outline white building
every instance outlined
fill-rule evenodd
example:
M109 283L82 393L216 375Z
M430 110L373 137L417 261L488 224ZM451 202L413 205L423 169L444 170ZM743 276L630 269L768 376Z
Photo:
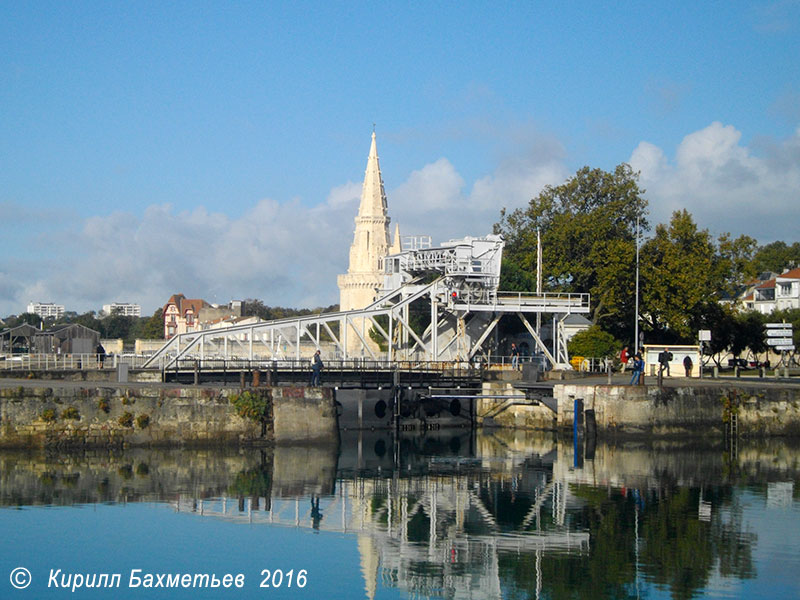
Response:
M30 302L27 307L26 313L36 314L43 318L54 318L58 319L64 315L65 309L64 305L59 305L52 303Z
M122 316L141 317L141 306L137 304L125 303L112 303L110 304L104 304L102 310L103 314L108 315L117 314Z
M776 310L783 310L800 308L800 268L795 268L775 277L754 283L739 299L746 309L755 310L763 314L769 314Z

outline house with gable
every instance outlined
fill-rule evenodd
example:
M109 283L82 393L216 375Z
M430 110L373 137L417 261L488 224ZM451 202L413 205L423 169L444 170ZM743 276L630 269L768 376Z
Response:
M776 310L782 310L796 308L800 308L800 268L795 268L778 275L771 273L761 274L758 279L747 283L747 289L737 298L745 310L755 310L762 314L769 314Z
M200 311L204 308L211 305L202 299L188 299L182 294L173 294L163 308L164 334L165 339L170 339L174 336L179 334L196 331L200 329L199 319Z

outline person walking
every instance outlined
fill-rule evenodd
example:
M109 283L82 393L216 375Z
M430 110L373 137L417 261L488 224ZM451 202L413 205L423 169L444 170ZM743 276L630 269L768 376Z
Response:
M320 350L316 350L315 354L313 356L311 365L312 369L311 386L319 386L321 381L321 371L324 366L323 362L321 358L321 354Z
M624 346L620 354L621 370L620 372L623 373L625 372L628 361L630 357L628 350L628 346Z
M663 351L659 353L658 357L658 361L660 365L659 375L661 376L666 369L667 376L671 376L670 373L670 363L673 359L673 354L670 352L668 347L665 347Z
M644 370L644 362L642 359L641 354L637 353L633 359L632 372L632 377L629 385L639 385L640 381L640 377Z

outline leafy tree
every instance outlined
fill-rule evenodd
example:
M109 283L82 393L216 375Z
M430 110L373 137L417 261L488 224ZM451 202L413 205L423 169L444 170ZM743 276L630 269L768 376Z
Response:
M592 319L595 324L602 324L607 330L624 335L629 330L634 310L634 273L637 217L642 231L650 228L645 217L647 203L638 184L638 175L626 164L621 164L611 173L598 169L583 168L563 184L555 187L548 186L524 208L508 213L504 209L494 231L503 235L506 243L502 288L508 286L514 289L526 287L533 292L533 276L525 277L520 273L536 273L537 230L541 232L544 285L547 290L592 293Z
M759 247L752 259L750 269L755 273L765 272L769 271L778 273L782 273L786 270L800 265L800 242L795 242L790 246L782 241L777 241Z
M90 311L76 317L73 322L84 326L99 332L103 333L103 329L102 322L97 319L94 311Z
M573 336L568 343L568 351L571 356L579 356L599 358L616 355L623 345L612 335L604 331L598 326L592 326L586 330L578 333Z
M642 306L642 317L657 338L663 341L683 340L693 341L695 334L691 326L694 315L709 302L719 300L719 290L713 268L715 249L707 230L699 230L686 209L674 213L668 226L658 224L654 237L644 245L641 252Z
M42 326L43 320L38 314L25 312L20 315L14 320L13 324L11 323L12 319L9 319L9 327L15 327L24 324L28 324L38 328Z
M139 320L139 323L134 332L136 337L142 339L164 339L163 308L159 307L153 314L151 317Z
M730 297L734 297L736 293L746 281L753 279L757 274L753 261L753 256L758 242L749 236L743 235L733 240L729 233L724 233L718 238L715 262L715 274L720 283L721 290Z

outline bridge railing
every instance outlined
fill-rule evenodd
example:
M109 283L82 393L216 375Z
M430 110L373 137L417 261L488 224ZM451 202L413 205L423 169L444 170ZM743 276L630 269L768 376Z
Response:
M101 355L97 354L76 353L58 354L49 354L12 354L0 355L0 370L16 371L83 370L92 370L101 369L108 370L115 369L119 363L128 364L130 368L141 368L149 357L141 355L126 354L120 355L106 354L101 362Z

